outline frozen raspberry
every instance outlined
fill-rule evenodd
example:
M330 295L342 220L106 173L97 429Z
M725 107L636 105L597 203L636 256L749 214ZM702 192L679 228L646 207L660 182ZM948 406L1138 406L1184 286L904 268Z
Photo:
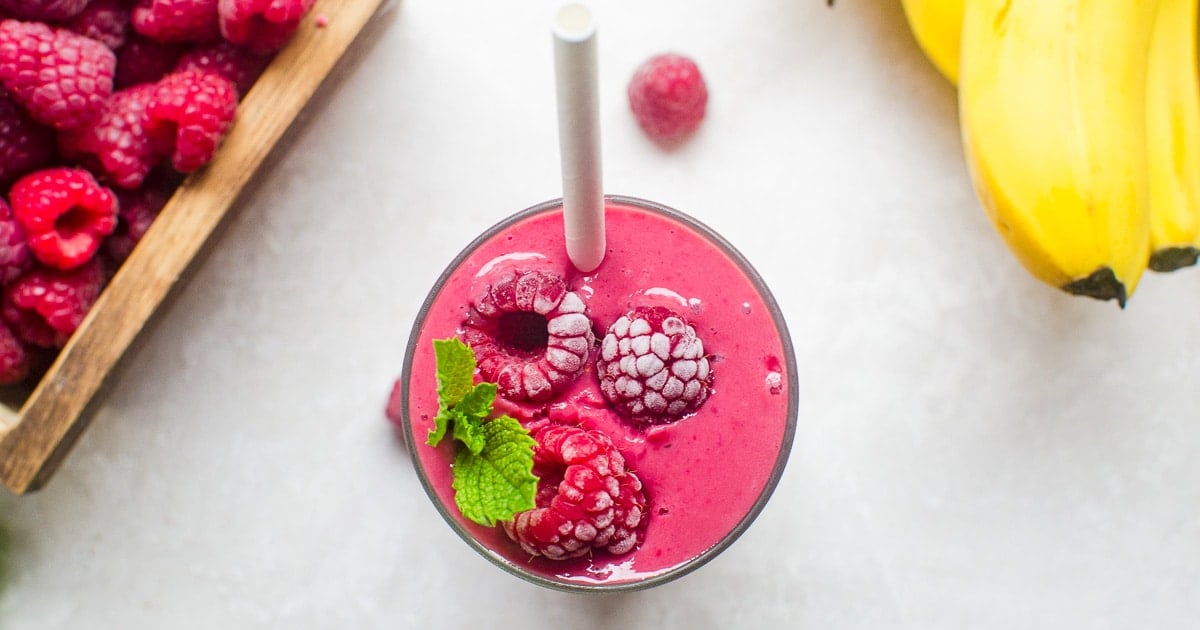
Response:
M60 154L69 159L80 161L104 181L123 188L135 188L141 185L148 173L164 157L155 150L155 144L145 130L144 121L146 108L156 89L155 84L142 84L113 93L100 117L86 128L72 132L63 132L59 137Z
M273 52L282 48L298 28L301 20L313 6L316 0L219 0L220 29L223 36L232 43L265 53Z
M703 345L695 330L682 316L663 306L641 306L622 316L610 326L601 344L597 367L602 392L621 414L641 424L660 424L674 421L695 410L706 400L711 390L713 378Z
M65 20L79 14L87 5L90 0L0 0L0 9L4 9L13 16L21 19L43 21L56 21Z
M529 554L555 560L575 558L600 550L619 556L632 550L640 543L644 527L647 501L639 477L626 468L625 459L608 437L602 433L564 424L552 424L535 433L534 472L539 478L535 508L517 514L513 520L502 523L503 530Z
M675 54L661 54L648 60L636 70L628 86L628 96L631 109L643 130L655 140L668 142L676 140L697 128L705 116L708 94L704 80L696 64L688 58Z
M109 48L115 50L125 42L131 19L130 4L129 0L91 0L83 11L62 24L67 29L105 44Z
M9 200L15 217L25 231L27 243L36 258L47 265L60 269L70 269L82 265L92 258L104 237L112 232L116 224L117 202L111 191L100 185L87 170L72 168L50 168L32 173L18 180L11 189Z
M464 325L463 340L473 348L483 380L496 383L500 395L512 400L544 402L570 385L585 368L595 338L582 299L568 288L561 275L541 270L518 270L508 269L496 272L473 302Z
M8 182L46 164L52 157L54 150L54 133L50 128L40 125L31 119L20 105L13 101L6 91L0 88L0 182Z
M129 87L143 83L155 83L172 70L183 51L183 45L179 44L158 42L134 32L127 38L125 44L116 50L117 67L114 84L118 89Z
M34 120L61 130L76 129L84 126L100 114L105 102L112 93L115 58L111 50L99 42L64 29L57 29L38 23L5 20L0 22L0 81L16 101L26 109Z
M24 346L7 325L0 323L0 385L8 385L18 383L24 380L29 373L30 363L30 358Z
M244 95L254 83L270 61L271 56L254 52L223 40L214 44L197 46L184 53L174 67L174 71L208 71L217 73L234 83L240 95Z
M26 242L23 230L13 216L10 208L4 200L0 198L0 286L7 286L32 266L33 260Z
M104 242L104 251L117 266L124 261L144 235L173 194L179 183L179 176L159 169L151 173L142 186L134 190L125 190L119 189L115 191L119 201L118 220L116 229Z
M135 30L146 37L162 42L205 42L217 40L220 35L218 21L217 0L138 0L132 12L132 23Z
M215 154L220 143L231 126L236 112L238 96L235 86L222 76L211 72L186 71L169 74L157 82L155 91L146 109L145 131L159 143L157 150L171 157L171 162L175 169L184 173L197 170L209 162Z
M42 347L62 347L77 328L98 297L105 281L105 275L98 259L94 259L83 266L66 271L41 266L37 266L6 289L0 314L16 336L26 343Z

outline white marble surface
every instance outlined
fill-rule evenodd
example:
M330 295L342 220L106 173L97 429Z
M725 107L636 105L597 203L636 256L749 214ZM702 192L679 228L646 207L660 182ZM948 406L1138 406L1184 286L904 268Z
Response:
M801 416L792 456L778 492L755 525L731 549L695 574L645 593L585 598L538 589L498 571L454 537L427 500L381 413L416 311L428 286L466 240L504 215L557 194L558 177L547 1L401 0L383 14L261 175L189 282L128 355L94 423L50 485L32 496L0 496L0 517L12 534L10 581L0 600L3 628L755 628L1186 628L1200 616L1200 271L1146 277L1127 309L1060 294L1032 280L1005 249L974 200L961 157L953 92L918 53L895 0L794 0L598 2L606 189L673 204L712 225L742 249L767 279L786 313L799 357ZM710 80L711 110L701 133L675 152L662 151L642 136L624 107L623 86L638 61L669 48L694 56Z

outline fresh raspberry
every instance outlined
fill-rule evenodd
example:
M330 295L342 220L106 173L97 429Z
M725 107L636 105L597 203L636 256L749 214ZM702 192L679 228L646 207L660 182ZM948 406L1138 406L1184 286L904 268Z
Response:
M233 43L264 53L274 52L282 48L298 28L302 19L315 4L315 0L219 0L220 29L224 38Z
M97 299L105 281L105 275L98 258L82 266L66 271L42 266L37 266L6 289L0 314L18 338L27 343L42 347L62 347L77 328Z
M606 434L567 424L550 424L535 433L534 473L539 479L534 508L517 514L513 520L502 523L503 530L529 554L555 560L575 558L600 550L619 556L633 550L640 542L644 531L647 500L639 477L626 467L625 459Z
M271 55L258 53L223 40L217 43L197 46L184 53L174 67L174 71L208 71L217 73L234 83L240 95L244 95L258 78L271 59Z
M33 265L33 260L24 236L24 231L15 219L9 206L4 200L0 198L0 286L6 286L15 280Z
M684 56L669 53L652 57L636 70L628 86L628 96L631 109L643 130L655 140L663 142L675 141L697 128L705 116L708 94L704 79L695 63Z
M41 21L59 21L71 18L82 12L90 0L0 0L0 9L4 9L13 16L21 19Z
M18 180L12 187L9 200L15 217L25 231L27 243L36 258L47 265L60 269L70 269L82 265L92 258L104 237L112 232L116 224L117 202L111 191L100 185L87 170L59 167L34 172Z
M69 20L63 23L64 27L74 32L101 42L111 49L116 50L125 42L130 25L131 17L130 2L126 0L91 0L83 11Z
M146 108L156 89L155 84L143 84L115 92L96 121L84 129L60 134L58 141L61 154L68 159L80 161L102 179L122 188L135 188L141 185L147 174L164 157L155 151L155 144L145 130L144 121Z
M576 293L569 290L562 276L548 271L504 269L493 272L474 300L464 324L463 339L475 351L481 376L487 381L496 383L500 396L519 401L545 402L568 387L585 368L595 339L584 303Z
M55 29L40 23L0 20L0 81L35 120L61 130L77 129L89 123L99 115L112 91L116 60L113 52L101 43L65 29Z
M12 100L5 90L0 89L0 182L8 182L46 164L51 158L54 152L54 132L49 128L41 125L32 120L21 106Z
M147 117L145 127L148 134L160 144L158 151L171 156L171 162L175 169L184 173L197 170L209 162L215 154L220 143L231 126L236 112L238 96L234 84L220 75L210 72L187 71L171 73L156 83L156 89L146 110Z
M119 202L117 229L105 240L104 251L117 266L125 260L156 218L161 210L171 198L179 183L179 175L159 169L151 173L142 186L134 190L115 190Z
M30 357L25 347L8 326L0 322L0 385L8 385L18 383L24 380L29 373L30 365Z
M639 306L620 318L610 326L601 344L597 366L601 391L622 415L642 424L660 424L674 421L695 410L705 401L711 391L713 375L701 340L686 319L665 306Z
M216 40L220 35L218 21L217 0L138 0L132 12L132 23L135 31L147 37L162 42L206 42Z
M179 44L159 42L136 33L129 34L124 45L116 50L117 67L114 85L119 89L129 87L143 83L155 83L170 72L183 51L183 45Z

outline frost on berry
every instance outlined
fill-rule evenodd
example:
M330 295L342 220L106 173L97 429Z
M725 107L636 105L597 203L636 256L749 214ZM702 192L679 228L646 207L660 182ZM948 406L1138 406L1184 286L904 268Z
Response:
M511 521L502 523L503 529L526 553L552 560L564 560L603 551L616 555L628 553L640 543L644 532L647 500L640 479L628 468L624 457L606 434L576 426L570 418L556 418L557 422L547 424L535 434L534 473L539 479L534 508L517 514Z
M713 375L702 341L684 317L663 306L637 307L616 320L609 328L600 345L597 367L601 391L622 415L641 424L657 424L675 421L699 408L711 392Z
M641 65L633 75L627 89L630 107L638 123L651 138L663 142L677 141L696 129L702 121L706 113L708 97L707 87L698 67L691 59L680 55L668 53L654 56Z
M562 276L545 270L525 270L503 269L487 276L468 310L462 333L463 341L472 347L476 355L480 373L484 380L496 383L501 396L514 401L546 402L567 388L586 367L595 339L583 300L574 292L569 290Z

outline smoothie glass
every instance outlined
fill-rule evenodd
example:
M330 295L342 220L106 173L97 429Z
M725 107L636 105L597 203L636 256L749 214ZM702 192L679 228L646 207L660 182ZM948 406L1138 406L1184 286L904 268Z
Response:
M541 203L499 222L465 248L444 271L423 304L410 335L400 381L400 430L409 447L416 472L438 512L458 535L485 558L511 574L543 587L576 592L607 592L643 589L677 579L713 559L737 539L761 512L783 473L795 431L798 399L795 358L783 315L760 276L734 247L702 223L666 206L632 197L605 196L605 210L609 240L603 264L585 275L572 266L563 247L562 199ZM435 448L425 443L439 406L433 340L461 335L464 315L479 276L499 264L521 265L531 261L562 275L573 292L585 302L596 342L583 369L567 391L540 403L497 403L523 422L545 418L547 409L583 404L595 407L580 423L607 435L642 482L646 501L638 547L618 555L603 551L564 561L532 556L498 527L485 527L463 517L456 505L451 485L455 446L444 441ZM711 392L699 407L672 423L636 424L605 406L596 361L607 328L633 307L665 305L685 316L701 338L712 369Z

